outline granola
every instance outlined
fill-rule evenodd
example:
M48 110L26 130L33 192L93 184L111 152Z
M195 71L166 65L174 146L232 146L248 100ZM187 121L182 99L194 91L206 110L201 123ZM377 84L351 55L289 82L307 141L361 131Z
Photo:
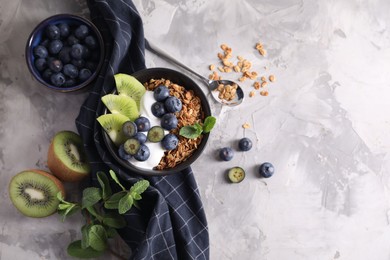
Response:
M217 55L220 62L220 66L210 66L209 68L213 73L209 75L209 79L214 80L220 80L221 76L213 69L217 69L221 73L229 73L234 72L241 73L241 75L238 79L239 82L243 82L247 80L254 80L253 86L255 90L261 89L260 94L262 96L266 96L270 93L266 89L268 83L272 83L276 80L274 75L269 75L268 79L264 76L260 76L257 71L252 71L252 63L248 60L241 56L236 56L237 60L235 63L230 59L233 57L232 48L225 44L221 44L220 47L223 52L219 52ZM231 94L235 95L235 93L231 93L224 88L220 87L216 90L220 92L219 97L228 101L232 100ZM255 48L261 56L266 56L266 50L261 42L256 42ZM248 96L252 97L255 96L255 92L251 91ZM268 70L268 66L264 66L264 70ZM257 81L259 77L260 77L260 81Z
M181 111L176 113L178 121L178 127L170 131L172 133L177 135L180 140L176 149L165 152L159 164L154 169L160 170L172 168L188 159L197 149L202 140L202 135L194 139L188 139L179 135L179 129L184 126L188 125L192 125L196 123L201 123L204 119L204 113L202 109L200 98L196 96L192 90L186 90L184 87L162 78L163 79L152 79L144 84L147 90L152 91L160 85L164 85L168 87L171 95L181 99L183 107Z
M225 84L219 84L217 88L214 90L219 92L218 97L223 100L229 101L233 100L236 96L236 92L238 87L237 84L231 84L233 85Z

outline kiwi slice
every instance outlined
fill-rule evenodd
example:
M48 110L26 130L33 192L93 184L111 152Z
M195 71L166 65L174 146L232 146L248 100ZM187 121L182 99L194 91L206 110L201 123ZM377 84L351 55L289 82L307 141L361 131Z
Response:
M229 169L228 173L228 177L231 182L234 183L238 183L244 180L245 176L245 172L243 168L239 167L234 167L230 169Z
M38 218L48 216L56 212L59 202L57 198L58 192L61 192L64 197L65 195L65 191L62 183L55 177L47 172L35 169L23 171L15 175L11 180L9 184L9 195L11 200L14 205L23 215Z
M162 127L158 126L154 126L148 131L147 138L150 142L156 143L159 142L163 139L165 134L164 133L164 129Z
M123 143L125 142L126 138L122 131L122 125L129 119L125 116L120 114L105 114L98 117L97 120L109 136L112 142L118 147Z
M102 101L108 109L112 114L121 114L127 117L132 121L136 120L139 116L139 111L137 105L137 104L134 99L130 97L125 95L121 95L107 94L101 98Z
M120 95L125 95L130 97L134 99L137 105L137 108L140 109L140 101L142 97L146 91L145 87L134 77L130 75L120 73L115 75L114 76L117 90Z
M138 140L134 138L129 138L131 139L126 140L124 144L124 149L127 154L134 155L137 153L141 145L139 141Z
M73 182L80 181L88 176L91 170L90 166L85 153L83 143L81 137L77 134L71 131L61 131L56 133L49 147L47 164L51 172L62 181Z

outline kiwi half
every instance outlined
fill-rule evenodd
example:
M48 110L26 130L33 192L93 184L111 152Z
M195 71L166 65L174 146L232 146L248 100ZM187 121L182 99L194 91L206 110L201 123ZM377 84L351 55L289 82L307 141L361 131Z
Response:
M91 171L90 166L87 160L82 141L81 137L77 134L71 131L62 131L57 133L56 133L49 147L47 164L51 172L62 181L72 182L76 182L81 180L87 177Z
M60 192L65 196L65 191L62 183L55 177L49 173L41 170L32 169L30 170L23 171L15 175L11 180L9 184L9 195L12 202L17 209L24 215L37 218L48 216L56 212L59 202L57 198L57 193Z
M121 74L118 74L114 75L117 91L118 91L119 95L125 95L130 97L134 99L137 105L137 108L140 109L140 101L142 97L146 91L145 87L134 77L130 75L119 73Z
M122 130L122 125L129 119L125 116L120 114L105 114L98 117L97 120L103 128L104 130L109 136L112 142L118 147L127 140Z
M112 114L121 114L127 117L132 121L136 120L139 116L139 112L136 101L132 98L128 96L124 95L120 95L108 94L101 98L102 101L108 109Z

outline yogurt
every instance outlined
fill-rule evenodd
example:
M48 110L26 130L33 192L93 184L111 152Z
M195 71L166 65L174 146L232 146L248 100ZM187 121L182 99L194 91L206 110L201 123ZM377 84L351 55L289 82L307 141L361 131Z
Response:
M146 141L145 145L149 147L150 153L150 157L145 161L138 161L132 157L129 161L134 166L145 169L152 169L158 165L164 155L164 150L160 142L156 143L151 143L153 142ZM141 99L140 104L140 115L145 117L149 119L151 127L158 125L159 127L161 124L161 120L153 115L151 111L152 104L156 102L153 95L153 91L146 91ZM164 130L165 135L170 132Z

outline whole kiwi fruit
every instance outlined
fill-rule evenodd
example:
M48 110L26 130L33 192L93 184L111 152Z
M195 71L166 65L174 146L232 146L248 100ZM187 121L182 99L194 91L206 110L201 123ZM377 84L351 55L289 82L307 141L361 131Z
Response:
M59 202L57 196L58 192L62 193L63 197L65 197L65 190L63 184L56 177L49 173L38 169L33 169L20 172L12 178L9 184L9 195L12 202L17 209L23 214L30 217L40 218L48 216L56 212Z
M50 144L48 152L48 159L47 163L50 170L56 177L63 181L68 182L76 182L80 181L90 175L90 166L85 153L81 137L77 134L71 131L61 131L56 133Z

